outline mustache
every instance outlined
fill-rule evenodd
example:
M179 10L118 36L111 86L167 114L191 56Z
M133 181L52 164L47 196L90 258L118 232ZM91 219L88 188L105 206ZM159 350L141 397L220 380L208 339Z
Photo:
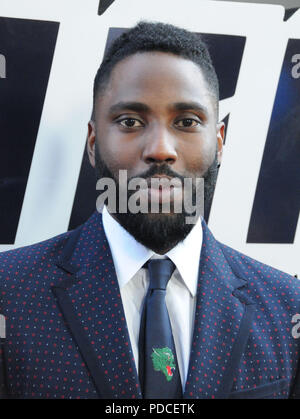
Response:
M154 164L145 171L138 175L133 176L129 178L128 177L128 182L133 179L137 178L141 178L146 179L152 177L156 175L163 175L168 176L171 178L179 178L183 183L185 178L185 177L179 174L172 170L168 164L164 163L162 164Z

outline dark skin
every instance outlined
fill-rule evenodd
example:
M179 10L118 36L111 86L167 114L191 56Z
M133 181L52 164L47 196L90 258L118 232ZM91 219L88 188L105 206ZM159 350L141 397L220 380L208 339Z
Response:
M187 177L202 177L213 162L217 151L218 162L221 163L224 135L224 123L217 123L216 100L210 92L201 70L194 62L169 53L157 52L147 52L132 55L121 61L114 67L107 87L98 96L95 104L94 121L89 121L88 130L87 149L91 165L95 168L95 145L96 141L107 166L117 180L119 171L127 168L128 178L137 177L148 170L151 165L168 164L174 173Z

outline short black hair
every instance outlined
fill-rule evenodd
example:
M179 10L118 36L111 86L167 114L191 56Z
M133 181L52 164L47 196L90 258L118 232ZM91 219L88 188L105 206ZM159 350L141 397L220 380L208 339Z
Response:
M127 57L136 53L156 51L170 53L192 61L201 68L207 83L209 91L213 94L216 102L216 109L218 109L219 93L219 88L218 79L206 44L203 40L200 35L172 25L159 22L155 23L142 21L132 28L126 31L116 39L108 49L98 70L94 81L93 96L93 112L92 119L94 119L94 112L95 104L98 93L104 90L109 81L111 73L116 64Z

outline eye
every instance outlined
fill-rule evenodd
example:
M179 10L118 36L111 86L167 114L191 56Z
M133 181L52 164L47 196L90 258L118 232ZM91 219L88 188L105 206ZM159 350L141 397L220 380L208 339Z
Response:
M200 123L201 122L195 119L189 118L184 118L177 121L176 120L176 125L181 128L193 128L199 125Z
M137 119L133 118L124 118L124 119L117 121L122 127L129 128L138 128L143 126L142 122Z

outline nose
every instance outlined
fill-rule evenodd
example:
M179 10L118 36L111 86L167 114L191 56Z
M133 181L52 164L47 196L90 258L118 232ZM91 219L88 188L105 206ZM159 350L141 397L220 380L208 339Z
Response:
M154 163L165 163L172 164L176 162L177 158L177 154L175 146L175 140L165 127L158 127L157 129L153 129L152 133L147 137L145 144L142 157L145 163L149 164Z

